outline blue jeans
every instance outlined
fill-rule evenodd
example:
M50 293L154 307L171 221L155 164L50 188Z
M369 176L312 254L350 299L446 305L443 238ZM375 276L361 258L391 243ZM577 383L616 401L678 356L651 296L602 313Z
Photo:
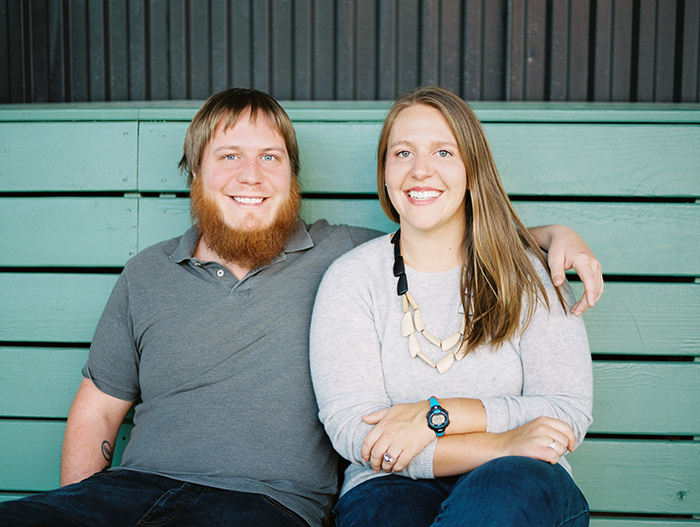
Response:
M225 490L187 483L160 476L125 470L104 471L76 484L17 500L0 503L0 524L4 527L57 527L80 526L84 527L129 526L188 526L234 526L256 527L267 525L286 527L309 527L303 519L274 500L264 495Z
M337 527L381 526L386 527L428 527L484 526L512 527L576 527L589 525L589 509L586 500L567 472L560 466L529 458L519 457L507 457L491 461L462 476L429 480L412 480L403 476L391 475L371 479L353 488L341 497L334 510Z

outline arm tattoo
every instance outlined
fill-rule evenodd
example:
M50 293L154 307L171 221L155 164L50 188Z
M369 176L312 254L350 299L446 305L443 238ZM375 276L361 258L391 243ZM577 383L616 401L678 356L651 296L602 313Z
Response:
M102 454L105 459L108 463L111 463L113 455L113 448L111 444L107 441L106 440L102 442L101 448Z

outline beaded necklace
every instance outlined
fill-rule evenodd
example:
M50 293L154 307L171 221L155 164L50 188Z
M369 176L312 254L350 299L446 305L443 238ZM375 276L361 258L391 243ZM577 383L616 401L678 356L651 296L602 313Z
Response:
M444 373L451 367L455 360L460 361L466 354L466 349L464 345L457 347L462 340L466 326L466 315L463 314L459 332L442 340L426 330L421 313L417 304L409 292L404 263L400 248L400 229L390 238L394 248L394 256L393 275L398 278L397 287L397 295L402 298L402 306L404 313L401 325L401 332L403 337L408 339L409 352L412 358L418 357L431 367L437 369L440 374ZM436 363L423 353L416 337L416 330L422 334L429 342L440 348L447 354Z

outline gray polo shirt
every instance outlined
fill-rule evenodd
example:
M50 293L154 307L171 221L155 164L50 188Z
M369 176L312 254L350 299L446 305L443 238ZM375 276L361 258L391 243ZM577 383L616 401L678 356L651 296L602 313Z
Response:
M266 494L303 516L312 525L319 525L330 509L337 482L335 454L317 418L318 412L311 383L308 360L308 329L317 287L328 265L342 254L377 235L376 231L331 225L322 220L308 227L300 222L284 250L270 265L254 270L240 281L226 268L214 262L202 262L192 256L198 239L196 230L148 248L130 260L118 280L96 330L83 374L105 393L124 400L137 400L132 435L123 456L121 467L220 488Z

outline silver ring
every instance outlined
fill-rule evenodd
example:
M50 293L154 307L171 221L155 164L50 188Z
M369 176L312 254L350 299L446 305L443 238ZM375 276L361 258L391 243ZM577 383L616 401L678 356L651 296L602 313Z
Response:
M394 464L396 460L394 460L396 459L387 453L384 453L383 456L383 461L389 464Z
M553 439L551 443L547 445L547 448L554 450L556 443L555 439L554 441Z

